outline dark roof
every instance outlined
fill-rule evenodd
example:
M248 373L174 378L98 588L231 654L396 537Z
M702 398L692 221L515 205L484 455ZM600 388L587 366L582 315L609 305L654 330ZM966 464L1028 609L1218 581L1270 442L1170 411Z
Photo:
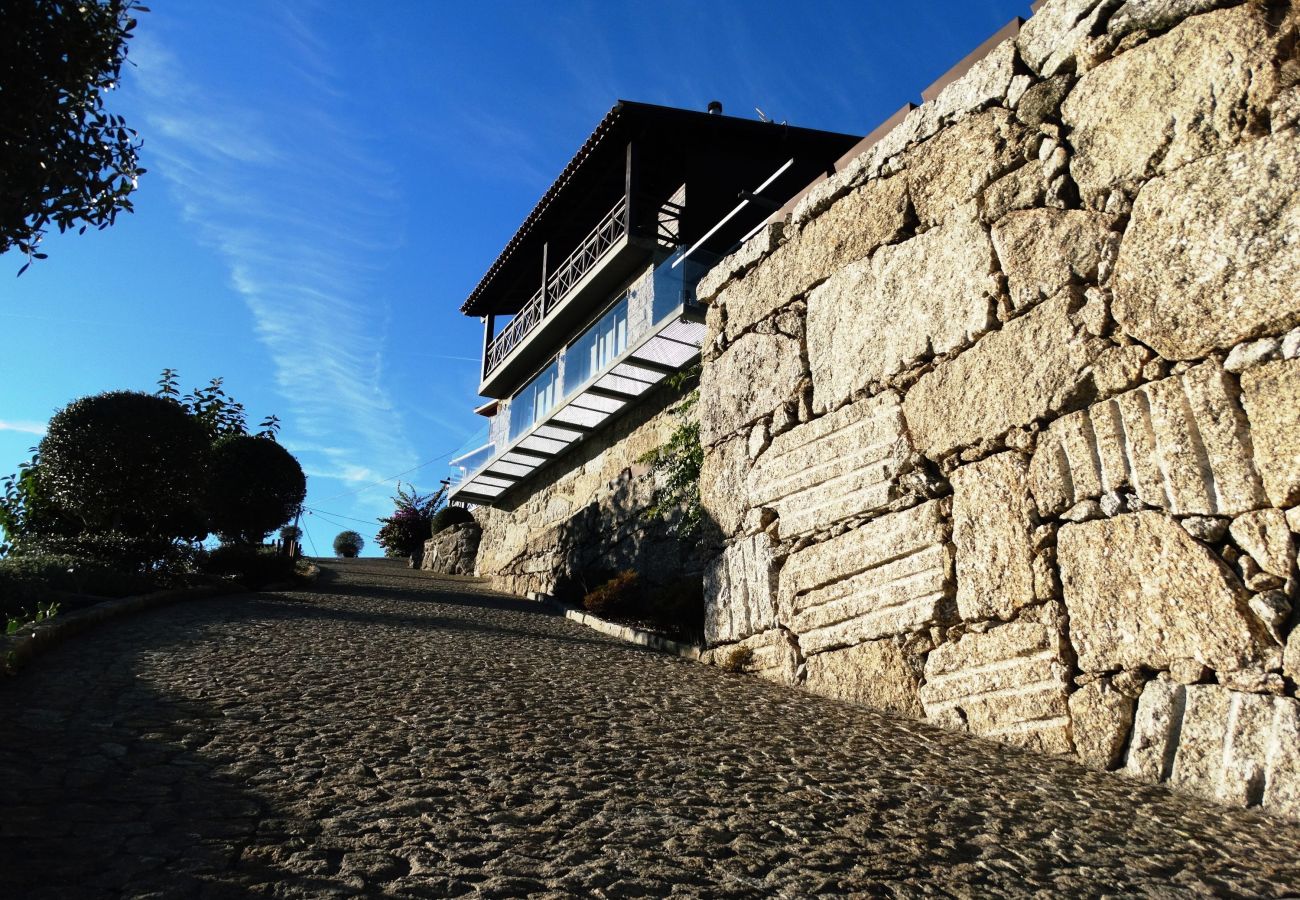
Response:
M646 160L650 165L662 167L679 164L680 147L688 141L710 137L722 131L729 136L729 153L737 147L766 147L775 144L795 143L810 156L824 156L827 165L857 141L858 137L705 112L620 100L610 109L534 207L462 305L460 311L471 316L500 311L499 302L487 299L500 279L508 283L517 278L518 266L512 266L517 274L501 276L531 237L540 231L551 210L559 205L565 206L551 227L576 214L572 211L595 176L587 164L595 155L605 156L607 166L613 166L604 150L612 134L622 139L616 145L621 166L624 141L634 137L661 151L658 158ZM586 188L565 192L577 180L583 180ZM592 220L582 229L584 233L596 222Z

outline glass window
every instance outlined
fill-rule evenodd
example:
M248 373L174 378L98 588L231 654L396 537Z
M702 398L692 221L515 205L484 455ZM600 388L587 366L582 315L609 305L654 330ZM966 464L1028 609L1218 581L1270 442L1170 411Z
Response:
M611 363L616 357L628 348L628 298L625 294L582 335L569 346L565 359L565 391L566 395L574 390Z
M551 363L521 390L512 397L510 403L510 439L514 440L552 409L559 399L558 359Z

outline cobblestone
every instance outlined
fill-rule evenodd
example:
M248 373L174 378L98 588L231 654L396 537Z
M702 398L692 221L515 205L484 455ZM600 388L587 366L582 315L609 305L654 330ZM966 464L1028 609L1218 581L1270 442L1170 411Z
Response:
M1300 828L1249 812L1220 808L1145 785L623 644L465 579L441 577L384 561L326 562L318 591L200 599L108 625L46 654L0 688L0 893L7 897L648 896L1083 896L1282 895L1300 890Z

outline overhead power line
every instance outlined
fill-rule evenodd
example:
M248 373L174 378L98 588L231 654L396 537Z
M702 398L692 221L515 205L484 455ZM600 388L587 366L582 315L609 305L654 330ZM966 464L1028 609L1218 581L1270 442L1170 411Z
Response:
M453 449L423 463L399 473L381 479L352 490L343 492L317 502L324 504L343 497L353 495L380 485L384 485L409 473L417 471L434 463L445 459L455 452L457 448Z
M311 507L303 506L304 510L324 516L326 515L361 523L372 525L378 524L376 519L368 519L365 520L348 516L334 512L321 510Z

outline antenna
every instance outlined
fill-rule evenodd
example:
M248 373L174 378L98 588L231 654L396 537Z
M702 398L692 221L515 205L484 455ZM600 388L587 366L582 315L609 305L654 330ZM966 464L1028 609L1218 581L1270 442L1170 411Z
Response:
M770 123L773 120L760 108L755 105L754 109L758 116L759 120L766 123Z

